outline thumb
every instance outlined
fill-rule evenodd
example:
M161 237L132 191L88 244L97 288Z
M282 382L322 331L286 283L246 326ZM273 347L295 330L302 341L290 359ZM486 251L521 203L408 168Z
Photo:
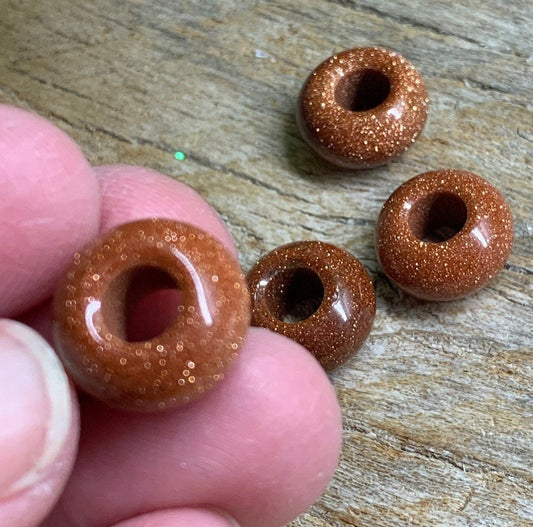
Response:
M222 512L204 508L178 508L155 512L150 513L130 519L113 526L115 527L239 527L239 524L230 516Z
M14 527L30 527L38 524L57 500L72 467L76 447L78 423L77 410L67 377L55 353L42 337L23 324L10 320L0 319L0 525Z

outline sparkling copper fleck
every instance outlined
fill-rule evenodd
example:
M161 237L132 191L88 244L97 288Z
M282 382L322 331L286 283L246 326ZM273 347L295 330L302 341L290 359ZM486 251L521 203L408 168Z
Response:
M276 331L300 343L315 356L326 370L330 370L343 363L359 349L369 333L374 319L376 309L374 288L370 278L362 264L348 252L331 244L315 241L301 241L282 246L267 254L256 264L247 277L252 299L252 324Z
M54 335L58 352L67 370L79 386L93 396L113 406L130 410L149 411L174 407L192 400L215 385L223 376L226 368L238 354L250 320L250 302L245 280L238 264L229 252L209 234L189 225L166 219L150 219L122 225L88 245L81 253L77 254L54 300ZM127 312L132 302L152 291L171 286L177 287L182 295L176 318L161 334L147 341L128 341L126 334Z
M399 287L408 293L421 299L436 301L453 300L470 294L486 285L503 267L511 251L513 239L513 223L509 206L500 192L491 184L479 176L465 171L447 169L428 172L417 176L402 184L389 198L382 208L376 227L376 247L378 258L387 276Z
M405 151L416 139L423 129L427 116L429 99L423 80L413 65L398 53L381 48L357 48L336 54L319 65L307 79L301 91L298 106L297 120L303 137L317 153L332 163L345 168L358 169L381 165Z

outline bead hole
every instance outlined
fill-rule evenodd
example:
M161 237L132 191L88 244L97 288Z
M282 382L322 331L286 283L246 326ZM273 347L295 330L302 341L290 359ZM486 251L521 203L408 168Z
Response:
M295 268L282 271L274 275L267 286L266 295L267 308L274 317L283 322L292 323L300 322L308 318L318 310L324 298L324 288L320 277L312 270L305 268Z
M414 235L421 241L432 243L442 243L452 238L461 231L465 224L467 219L467 208L463 200L454 194L443 192L438 192L425 197L416 202L411 209L409 217L409 226Z
M355 71L347 74L339 80L335 90L335 98L338 104L347 110L355 112L370 110L382 104L387 98L391 89L391 85L387 76L378 70L368 69L360 71Z
M131 342L148 341L160 335L173 324L179 314L179 308L182 304L182 293L174 279L164 270L151 266L141 266L127 270L118 276L110 285L104 296L102 307L102 314L111 332L126 341Z

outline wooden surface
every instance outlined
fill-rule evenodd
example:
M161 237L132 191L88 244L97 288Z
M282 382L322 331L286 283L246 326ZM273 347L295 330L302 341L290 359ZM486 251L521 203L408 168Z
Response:
M243 267L247 270L260 255L283 243L300 239L322 239L350 250L367 266L374 280L379 301L374 331L358 355L332 375L344 413L345 440L341 464L327 493L310 511L294 522L293 526L529 526L533 524L533 445L532 256L533 212L531 170L533 127L531 108L532 83L531 4L529 0L392 1L386 0L201 1L0 0L0 101L32 109L51 119L79 142L92 164L121 162L150 166L195 187L222 214L239 246ZM516 242L507 267L489 287L468 299L446 304L422 303L402 295L388 283L377 264L373 246L373 228L381 205L394 188L417 173L442 167L455 167L474 171L496 184L508 199L516 222ZM419 141L401 158L382 168L355 174L338 172L316 161L302 141L295 126L294 108L300 85L312 68L335 51L362 45L380 45L397 50L415 63L424 77L431 97L429 120ZM175 150L186 152L185 161L174 160Z

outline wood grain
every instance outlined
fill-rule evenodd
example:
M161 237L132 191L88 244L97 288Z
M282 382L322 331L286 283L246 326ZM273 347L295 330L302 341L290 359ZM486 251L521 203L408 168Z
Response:
M67 0L45 2L0 0L0 101L32 109L51 119L78 141L93 164L122 162L149 166L193 186L221 212L237 242L245 270L265 252L287 241L320 238L353 252L370 270L379 296L375 329L357 357L332 375L344 413L345 440L341 464L325 496L292 526L527 526L533 524L533 356L532 345L533 249L532 146L533 142L531 4L528 0L462 0L456 1L318 0L271 2L225 0L204 2ZM378 267L373 247L373 228L382 203L397 185L420 172L441 167L457 167L481 174L505 194L514 213L516 236L514 250L504 270L489 287L467 299L447 304L422 303L403 295L391 286ZM397 50L412 61L424 75L431 98L429 119L422 137L403 157L381 168L355 174L336 170L318 161L303 144L294 121L294 105L302 82L313 67L335 51L362 45L380 45ZM187 154L180 163L172 156L177 149Z

